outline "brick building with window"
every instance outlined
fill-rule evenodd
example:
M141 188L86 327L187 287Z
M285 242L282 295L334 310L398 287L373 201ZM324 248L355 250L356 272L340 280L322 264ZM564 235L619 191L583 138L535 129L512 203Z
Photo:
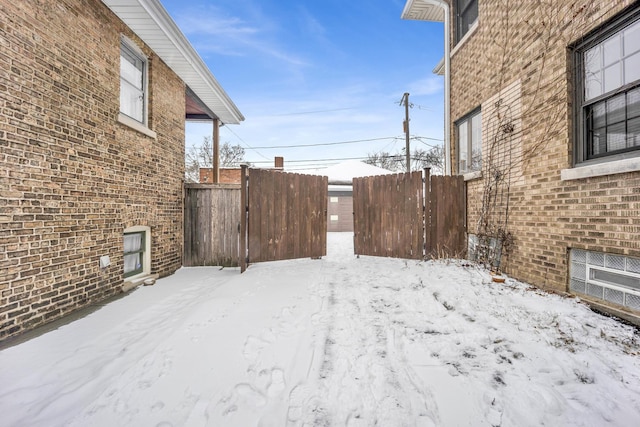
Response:
M235 125L244 118L157 0L60 0L40 2L3 2L0 11L0 221L0 339L15 335L120 292L128 281L132 286L147 278L169 275L182 266L184 153L185 121L190 118Z
M435 71L445 76L445 128L448 173L464 175L467 185L467 219L471 256L483 249L482 242L491 242L502 249L498 267L514 277L546 289L576 294L596 306L637 321L640 310L640 3L628 0L538 0L522 2L506 2L498 0L408 0L402 18L445 23L445 56Z

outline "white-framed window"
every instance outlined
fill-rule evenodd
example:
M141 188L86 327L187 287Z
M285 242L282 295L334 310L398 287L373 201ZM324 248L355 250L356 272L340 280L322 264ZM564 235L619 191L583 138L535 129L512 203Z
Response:
M120 112L140 123L146 125L147 121L147 79L148 61L141 51L136 47L134 43L123 37L121 40L120 61Z
M339 220L339 216L337 215L330 215L330 221L335 222Z
M454 12L455 12L455 42L458 43L476 22L478 18L478 0L456 0Z
M333 203L337 203L339 202L339 198L334 196L331 196L330 198L330 202Z
M456 122L457 137L456 141L458 157L458 173L462 174L481 170L482 166L482 131L481 110L478 108L465 116Z
M585 38L583 42L575 47L576 109L576 164L587 162L594 163L640 156L640 7L633 8Z
M150 274L150 263L151 259L150 255L151 241L150 228L145 226L135 226L125 229L123 236L123 249L124 271L124 278L129 279Z

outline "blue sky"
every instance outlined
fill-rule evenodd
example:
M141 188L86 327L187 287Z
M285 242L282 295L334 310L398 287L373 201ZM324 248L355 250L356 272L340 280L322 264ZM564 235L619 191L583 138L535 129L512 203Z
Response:
M275 156L284 156L286 169L327 166L339 161L326 159L364 158L370 153L381 151L398 152L404 145L403 127L404 109L398 104L404 92L410 92L411 135L441 140L412 140L412 147L428 148L426 144L440 144L443 137L443 77L434 75L431 71L443 55L443 26L439 23L407 21L400 18L405 0L324 0L208 0L162 0L163 4L246 118L241 124L221 127L221 142L242 145L246 150L246 159L258 166L270 166ZM188 124L186 146L201 144L203 136L212 133L210 124ZM292 149L289 145L332 144ZM335 143L357 140L372 141L344 144ZM283 145L288 148L266 148Z

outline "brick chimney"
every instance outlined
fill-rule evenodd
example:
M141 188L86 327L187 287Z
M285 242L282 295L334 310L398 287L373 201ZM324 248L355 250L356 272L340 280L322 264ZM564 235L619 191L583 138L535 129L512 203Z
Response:
M283 169L284 167L284 158L282 157L275 157L274 160L274 167L277 169Z

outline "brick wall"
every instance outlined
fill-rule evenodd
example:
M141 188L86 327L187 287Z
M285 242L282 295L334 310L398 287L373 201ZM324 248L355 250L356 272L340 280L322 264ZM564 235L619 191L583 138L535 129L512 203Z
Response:
M640 172L610 175L601 177L562 181L560 171L572 166L572 64L568 47L634 2L601 0L509 2L509 7L501 0L480 0L478 28L455 51L451 61L451 122L452 142L456 137L454 121L481 105L483 116L483 176L468 181L468 231L474 234L478 228L483 191L486 187L487 175L493 172L485 158L497 128L496 99L503 101L502 108L514 102L519 105L513 111L514 137L508 140L508 149L502 151L502 157L511 156L510 162L498 161L499 167L509 163L509 229L514 237L514 250L503 265L508 274L541 287L562 291L567 289L567 250L572 247L640 257ZM456 166L456 149L452 143L452 165ZM504 200L498 207L504 212L507 204ZM517 88L518 97L511 96Z
M180 267L182 258L185 89L181 80L100 1L85 0L3 2L0 6L0 262L0 338L5 338L62 316L67 313L117 293L123 283L123 230L134 225L150 226L151 230L151 272L162 276L170 274ZM121 33L135 41L149 59L149 128L157 133L157 139L147 136L117 122L119 107L119 61ZM99 269L100 255L110 255L111 267Z
M241 168L219 168L219 183L228 184L241 184ZM199 183L213 183L213 168L199 168Z

